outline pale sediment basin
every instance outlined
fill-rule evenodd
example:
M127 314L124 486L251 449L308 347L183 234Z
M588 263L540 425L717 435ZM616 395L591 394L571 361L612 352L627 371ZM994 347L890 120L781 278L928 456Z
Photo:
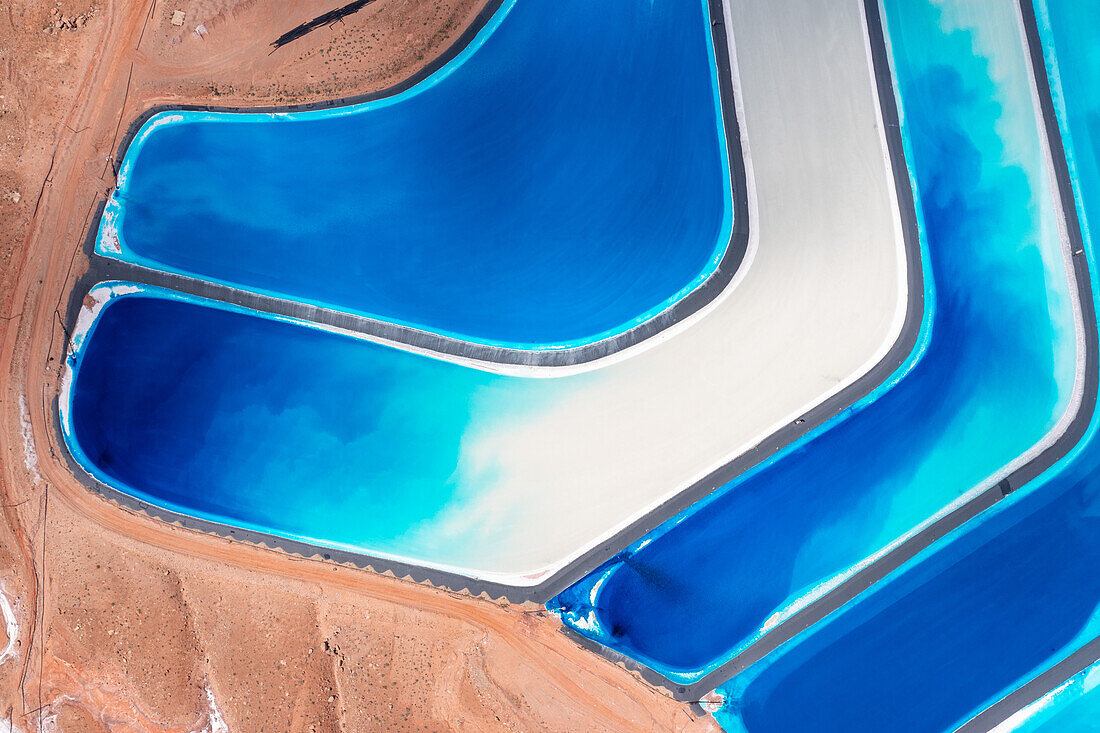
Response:
M1100 664L1094 664L1045 694L1038 700L1026 706L993 728L993 733L1009 733L1013 731L1020 733L1094 733L1100 720L1100 693L1097 689L1100 684Z
M193 297L129 294L98 311L105 325L74 336L67 440L84 469L123 494L225 525L444 571L498 585L494 592L535 590L574 561L611 554L666 515L777 448L776 430L799 434L874 387L906 358L922 314L919 257L906 244L879 101L857 2L813 18L817 28L795 53L781 52L787 38L777 24L785 9L724 18L724 27L747 39L736 60L750 63L737 88L744 121L752 261L706 309L626 356L589 371L562 370L557 378L533 379L476 369L253 313L233 312ZM338 360L263 344L267 340L340 355ZM153 348L144 353L125 333L139 324ZM113 374L126 372L132 384L112 384ZM145 360L141 371L125 365L132 359ZM216 319L220 329L194 327ZM84 327L97 322L85 311Z
M1097 336L1095 318L1088 322L1090 403L1082 414L1085 432L1069 451L1034 480L1018 488L992 510L926 550L865 595L722 688L727 703L718 716L726 730L779 731L811 721L814 730L981 731L1037 730L1056 731L1095 730L1098 705L1095 663L1100 656L1100 513L1097 509L1100 468L1099 420L1095 410ZM1094 153L1100 140L1094 121L1100 106L1100 58L1096 53L1100 14L1077 3L1053 0L1020 3L1062 201L1078 273L1092 275L1087 301L1096 303L1095 246L1090 225L1100 214L1100 173ZM981 23L991 19L986 3L974 8Z
M655 530L550 603L576 632L640 663L686 689L703 692L741 669L753 655L733 661L751 646L768 648L767 634L785 625L784 639L805 626L799 614L856 574L893 550L933 540L945 524L989 505L991 488L1039 455L1049 455L1078 414L1085 390L1085 328L1069 243L1064 239L1017 10L1010 0L993 3L887 1L883 7L927 253L926 269L936 288L925 342L893 389L876 395ZM839 730L875 730L876 724L860 725L860 715L892 708L867 701L869 685L889 686L890 673L870 667L855 677L838 672L841 661L805 660L804 673L816 681L798 689L807 699L767 706L785 725L812 713L806 701L833 694L846 705L835 726ZM808 37L817 26L810 1L784 9L783 38ZM920 692L900 691L916 705L933 707ZM790 730L753 722L749 730ZM869 629L864 644L875 644L877 629ZM903 635L910 625L897 619L894 628ZM914 669L931 670L917 660L909 660Z
M351 105L298 112L254 113L170 110L151 116L129 145L99 230L98 254L135 264L366 317L440 336L511 349L564 349L616 337L667 311L714 276L706 301L722 290L745 256L745 239L734 239L731 176L723 108L707 0L603 3L598 7L574 0L552 4L505 0L461 53L421 82L393 96Z

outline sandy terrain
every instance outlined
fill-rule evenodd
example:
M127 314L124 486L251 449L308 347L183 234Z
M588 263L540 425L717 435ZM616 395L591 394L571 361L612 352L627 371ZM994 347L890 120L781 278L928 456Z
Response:
M0 413L0 611L11 610L0 630L0 726L16 730L112 731L627 730L712 730L714 724L566 640L553 619L360 571L215 539L129 514L87 492L64 469L47 426L65 337L55 311L85 263L78 253L95 201L113 184L108 161L120 131L147 106L166 101L283 102L372 91L408 75L455 36L478 8L477 1L382 0L340 25L319 31L269 56L268 42L291 27L338 4L309 0L286 7L281 2L64 0L59 15L85 18L78 28L53 28L52 3L6 0L0 3L0 168ZM167 23L176 7L188 13L182 30ZM208 32L202 40L193 31L200 22Z

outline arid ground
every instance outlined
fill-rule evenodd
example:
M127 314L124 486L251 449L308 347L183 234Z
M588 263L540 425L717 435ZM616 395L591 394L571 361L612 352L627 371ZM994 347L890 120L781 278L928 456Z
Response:
M341 4L332 0L61 0L0 0L0 347L4 368L0 372L0 611L0 729L81 731L710 730L715 725L623 670L577 647L544 612L458 595L363 571L206 536L128 512L90 493L67 472L49 423L67 339L61 319L71 286L88 265L80 251L98 203L113 184L112 156L127 127L144 110L161 103L278 104L325 99L381 90L407 77L450 45L480 9L480 0L379 0L353 16L271 53L270 42L294 26ZM182 28L169 22L175 9L186 13Z

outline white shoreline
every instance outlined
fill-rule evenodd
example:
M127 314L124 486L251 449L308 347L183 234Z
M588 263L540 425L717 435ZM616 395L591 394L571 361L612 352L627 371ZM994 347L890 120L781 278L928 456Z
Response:
M726 28L735 28L741 55L736 54L733 31L728 33L737 111L742 115L742 143L748 186L750 238L746 264L717 299L671 329L599 364L601 368L553 369L554 380L530 380L523 395L539 397L539 405L510 402L515 395L477 395L456 475L466 474L465 487L437 517L414 531L436 548L421 556L401 556L359 547L340 549L514 586L533 586L866 374L894 346L907 313L906 260L901 221L860 1L850 0L842 8L803 8L793 16L777 3L764 8L724 8ZM796 53L782 53L785 22L809 23L817 29ZM76 350L99 308L82 309L73 342ZM483 464L495 467L500 480L486 486L476 475ZM61 400L64 414L71 380L67 370ZM433 562L430 557L455 559L454 564ZM316 538L291 538L322 545ZM528 368L524 376L545 376Z
M1032 67L1027 63L1027 77L1035 118L1036 130L1049 182L1045 195L1050 201L1058 230L1069 301L1074 322L1075 340L1075 371L1070 396L1058 420L1042 438L1024 452L934 514L868 557L797 598L782 611L773 615L760 631L764 633L820 598L849 577L872 564L1009 476L1057 442L1074 421L1084 398L1086 361L1087 355L1085 327L1080 298L1073 273L1072 246L1065 222L1064 203L1061 199L1047 137L1043 132L1044 120ZM1027 49L1026 35L1018 3L1012 3L1019 29L1022 48Z
M208 725L202 729L202 733L229 733L229 728L219 707L216 702L215 697L208 680L204 680L204 692L207 705L206 715Z
M261 297L270 302L315 308L345 315L338 305L305 298L300 299L258 287L237 287L234 283L211 276L206 277L154 261L127 248L122 232L126 209L122 201L131 169L147 139L156 129L174 125L213 121L236 124L276 120L289 121L349 116L402 102L438 84L469 59L510 14L516 0L501 0L500 5L463 51L427 77L397 94L338 106L306 105L309 109L290 111L261 111L239 108L231 111L202 109L163 110L150 116L130 140L104 208L94 244L95 253L137 269L221 287L232 293ZM607 331L569 343L510 345L444 332L366 312L347 311L346 315L385 327L393 326L424 341L441 340L477 350L550 354L558 352L573 352L613 343L679 309L683 300L713 285L731 248L737 250L735 215L737 191L735 187L731 149L737 143L728 139L716 49L707 43L717 123L721 139L722 176L729 191L725 215L727 221L705 268L666 301ZM466 357L364 331L354 335L382 345L487 372L535 377L568 376L618 361L620 352L644 346L651 339L666 335L662 332L616 348L606 355L572 364L550 365L512 363L490 357ZM732 277L716 298L735 284L752 259L747 250ZM662 331L673 331L695 314L691 312ZM699 0L708 19L710 0ZM697 311L711 306L709 301Z

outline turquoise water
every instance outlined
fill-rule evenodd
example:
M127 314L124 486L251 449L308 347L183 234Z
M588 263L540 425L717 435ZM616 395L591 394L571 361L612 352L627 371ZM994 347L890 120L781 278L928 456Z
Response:
M856 566L982 484L1049 433L1066 410L1075 380L1075 333L1068 281L1029 89L1027 62L1011 0L981 4L896 0L884 6L927 255L926 268L937 288L927 344L893 389L876 394L756 470L737 479L661 527L549 603L573 629L682 683L695 681L728 660Z
M999 733L1006 733L1011 730L1021 733L1095 733L1100 730L1100 692L1096 688L1100 681L1100 663L1083 671L1011 720Z
M1067 407L1074 366L1073 331L1065 277L1027 93L1015 26L986 3L975 19L951 13L975 5L896 1L886 6L931 275L938 293L921 350L897 376L901 380L632 547L600 572L601 584L583 583L562 598L573 605L565 618L599 639L687 682L724 660L819 587L971 489L1044 435ZM548 403L561 401L599 373L558 380L524 380L468 370L344 336L150 288L128 293L123 288L103 309L71 361L72 379L62 410L67 443L88 470L129 494L194 516L333 546L461 567L485 561L486 532L442 536L433 521L480 490L458 467L484 425L519 427ZM935 729L962 716L1022 674L1096 631L1097 560L1092 460L1055 492L1021 492L983 524L985 534L958 542L900 582L883 584L852 612L839 613L809 640L723 689L730 703L718 716L732 730L743 723L751 730L832 729ZM474 524L493 520L461 506ZM491 484L491 464L478 479Z
M626 330L679 300L714 271L730 243L732 220L730 179L715 59L706 0L516 2L507 0L467 49L433 76L398 96L345 108L292 114L160 113L147 122L128 151L101 226L98 253L142 265L484 343L533 348L582 344Z
M947 731L955 728L1100 632L1100 576L1095 571L1100 558L1100 532L1096 482L1084 477L1095 474L1097 464L1094 446L1086 474L1074 470L1022 492L1018 500L1009 499L969 531L958 533L853 604L844 608L744 674L718 688L728 701L718 717L726 731L790 731L807 727L816 731L886 730L898 731Z
M878 586L721 688L728 701L717 717L728 731L855 730L941 731L954 728L1100 635L1100 415L1094 411L1086 435L1064 459L984 515L918 556ZM1100 215L1100 8L1068 0L1039 0L1036 10L1063 141L1075 188L1076 206L1092 276L1094 302L1100 300L1090 226ZM1100 728L1100 699L1095 691L1096 668L1079 675L1005 726L1028 731L1092 731Z
M478 371L462 377L418 366L420 358L374 346L339 351L364 376L359 380L279 367L276 354L326 341L316 336L281 337L284 330L248 325L248 318L234 320L234 340L225 341L222 327L197 329L174 324L205 305L187 307L178 306L131 341L125 320L95 333L86 343L109 338L114 342L78 366L73 394L86 394L83 432L74 430L69 443L89 447L83 462L110 484L148 500L220 521L371 553L386 553L422 564L458 566L476 574L498 571L510 582L535 584L534 574L590 544L602 532L691 478L701 465L720 459L737 445L691 425L695 418L708 425L716 414L701 384L714 383L717 396L728 395L726 365L738 359L738 339L719 336L713 348L688 340L689 356L670 343L603 369L547 379L507 379ZM154 396L167 389L184 396L152 414L142 413L142 400L114 399L113 373L126 373L138 390ZM869 249L892 294L898 244L888 228L861 228L883 239ZM331 412L324 379L333 379L350 410L344 421L363 421L330 432L317 427ZM262 334L280 347L256 352L271 364L250 375L219 377L235 362L252 359L248 345ZM640 475L647 484L638 488L630 477L645 473L663 450L676 465L667 481ZM881 151L856 145L862 162L835 180L861 180L865 164L873 171ZM165 367L135 372L124 363L138 358L153 339L164 339L149 349ZM181 359L198 378L178 386L157 383ZM872 121L839 105L828 113L836 120L860 120L870 134ZM259 406L213 394L219 389L249 391ZM669 442L671 420L679 421L692 432ZM814 248L817 230L800 226L798 237ZM277 469L267 471L259 457L265 449L275 455ZM296 396L291 413L277 407L282 392ZM717 435L744 433L734 417ZM168 468L177 457L189 459L186 473ZM896 302L887 294L882 320L889 321ZM344 449L355 456L345 469L338 458ZM445 399L436 398L432 380L448 391ZM712 350L720 357L691 367ZM340 513L340 521L327 521L328 509ZM860 65L854 70L862 83L868 71ZM681 384L685 374L695 380L695 388ZM384 415L378 419L369 411L371 403ZM825 169L828 154L812 165ZM211 323L211 315L194 315L200 322ZM212 432L206 423L230 426ZM147 302L132 311L155 310ZM354 524L365 513L371 521Z

